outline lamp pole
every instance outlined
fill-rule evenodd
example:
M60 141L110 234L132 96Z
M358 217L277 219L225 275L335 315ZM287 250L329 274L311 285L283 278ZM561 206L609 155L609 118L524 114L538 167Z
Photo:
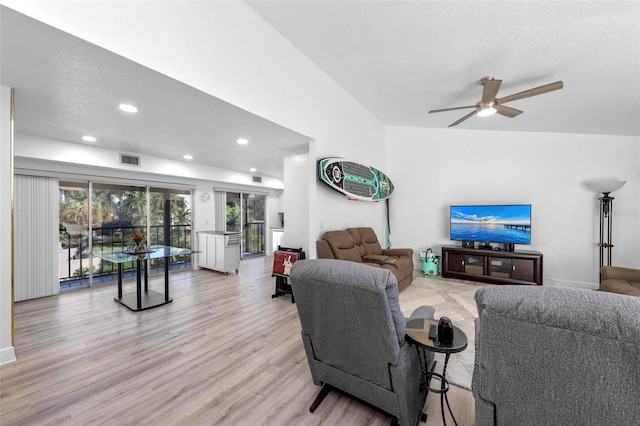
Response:
M612 240L612 210L614 197L609 196L609 192L603 192L603 196L599 198L601 206L600 213L600 241L598 245L600 249L599 251L600 267L604 266L604 261L605 249L606 251L607 265L611 267L612 247L613 247ZM606 241L605 238L605 227L606 229Z

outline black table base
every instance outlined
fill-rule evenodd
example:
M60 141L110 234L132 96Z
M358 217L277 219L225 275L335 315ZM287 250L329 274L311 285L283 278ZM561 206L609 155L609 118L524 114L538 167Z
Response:
M275 293L270 297L275 298L287 294L291 295L291 302L295 304L295 300L291 286L288 282L288 278L284 276L273 274L272 277L275 276L276 278L275 289Z
M169 259L165 257L164 274L164 294L148 289L148 275L149 261L146 259L140 259L136 260L136 293L123 294L122 287L123 268L121 263L118 264L118 295L114 300L133 311L140 311L164 305L173 302L169 295ZM144 290L142 287L142 277L144 274Z
M172 299L165 300L165 295L161 293L151 290L141 293L141 306L137 307L137 293L132 293L124 294L122 298L114 298L115 301L125 306L133 311L140 311L171 303Z
M457 422L453 414L448 398L449 383L446 376L449 359L451 354L460 352L467 348L468 340L466 334L460 329L454 326L454 338L452 343L442 343L436 338L429 337L429 329L430 325L437 325L438 321L423 319L415 319L407 322L407 337L415 343L421 366L421 387L425 393L432 392L440 395L440 400L442 420L443 425L446 426L445 404L454 423L457 426ZM427 369L427 351L432 352L445 354L445 357L442 374L434 372L435 360L430 372ZM440 387L431 387L432 378L440 381ZM421 419L426 421L426 415L422 414Z

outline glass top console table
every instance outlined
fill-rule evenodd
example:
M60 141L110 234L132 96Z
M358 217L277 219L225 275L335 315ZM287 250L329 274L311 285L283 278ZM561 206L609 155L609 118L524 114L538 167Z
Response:
M199 252L189 249L158 245L147 247L147 252L133 254L123 250L117 250L91 253L95 256L104 260L118 265L118 295L114 300L134 311L141 311L173 302L169 295L169 259L174 256L187 255ZM148 289L148 275L149 259L164 258L164 295L158 292ZM123 263L136 262L136 293L123 294L122 287L123 267ZM144 292L142 288L142 270L144 267Z

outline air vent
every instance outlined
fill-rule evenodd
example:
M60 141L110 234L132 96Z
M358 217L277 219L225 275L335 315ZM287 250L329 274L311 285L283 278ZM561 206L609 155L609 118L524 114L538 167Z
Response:
M134 156L120 153L120 163L123 164L127 165L140 166L140 157L138 156Z
M258 176L253 176L253 182L256 183L260 183L262 182L262 178Z

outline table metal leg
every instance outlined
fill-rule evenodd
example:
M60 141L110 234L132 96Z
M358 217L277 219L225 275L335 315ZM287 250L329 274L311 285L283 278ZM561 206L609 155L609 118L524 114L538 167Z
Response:
M136 263L137 263L136 270L136 298L137 310L141 310L142 304L142 299L141 278L141 260L137 260Z
M169 270L170 262L169 258L165 258L164 261L164 274L165 292L164 290L165 296L165 302L169 302Z
M422 401L421 407L424 408L429 391L433 389L430 388L430 382L432 377L438 375L435 372L437 362L434 358L434 360L429 371L428 369L427 362L427 357L426 353L424 349L418 345L416 345L419 361L421 372L420 384ZM427 415L425 412L421 412L420 417L421 422L427 422Z
M150 260L146 259L144 261L144 289L145 293L148 292L148 286L149 266L149 261Z
M121 263L118 263L118 299L122 299L122 289L123 271L123 267Z
M443 425L447 426L446 425L444 406L445 401L447 406L447 407L455 426L458 426L457 422L454 416L448 400L447 391L445 390L446 378L446 371L450 355L448 352L445 357L445 362L443 367L443 371L441 385L441 391L442 389L441 398L441 410L443 421Z

